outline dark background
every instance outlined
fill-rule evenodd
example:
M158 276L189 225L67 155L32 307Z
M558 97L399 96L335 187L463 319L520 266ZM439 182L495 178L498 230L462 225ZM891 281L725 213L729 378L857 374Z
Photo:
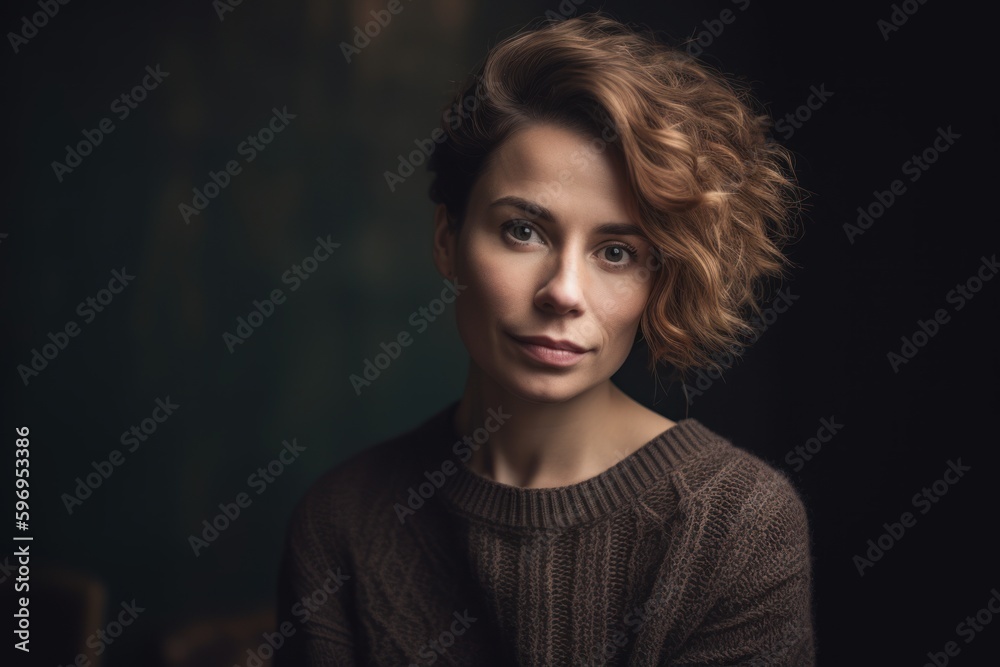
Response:
M432 209L423 168L390 193L383 176L436 127L450 94L493 44L558 3L403 0L404 10L348 64L339 46L385 2L243 2L221 18L207 0L195 3L68 3L16 53L5 39L5 212L0 239L4 325L3 378L4 489L12 488L14 426L31 427L31 483L32 661L13 664L63 664L70 605L46 599L44 586L62 576L103 586L105 614L134 599L145 610L104 655L105 665L232 664L240 657L185 659L176 638L204 626L209 647L227 619L268 618L285 521L294 503L320 472L366 447L416 424L460 395L467 360L449 311L357 396L347 378L408 325L408 315L440 293L441 281L431 262ZM671 43L697 36L727 8L736 16L705 48L701 58L744 81L779 119L806 102L812 85L834 93L791 137L775 136L794 151L801 184L811 192L791 257L799 266L785 284L798 298L734 367L686 408L679 384L648 377L640 347L615 379L626 391L675 420L690 415L789 473L808 507L813 534L817 642L821 665L921 665L952 640L962 649L953 665L986 665L1000 652L1000 618L966 644L955 625L984 607L999 579L996 534L997 310L1000 280L991 280L959 311L945 296L999 250L995 210L994 13L945 2L907 3L913 15L885 39L877 24L894 12L891 3L810 3L709 1L604 4L614 17L651 27ZM247 486L247 476L273 459L290 438L307 448L196 558L187 539ZM288 298L232 355L221 337L276 287ZM188 225L177 210L231 158L244 168ZM59 183L50 166L106 116L116 128ZM180 407L132 454L119 443L120 434L152 414L155 399L168 397ZM907 510L917 522L861 577L853 560ZM116 448L125 461L69 515L62 497ZM275 106L297 116L249 165L236 151L240 142L266 125ZM280 277L328 235L341 247L294 293ZM895 373L886 358L941 307L951 319ZM17 369L72 319L81 332L25 385ZM170 75L122 121L108 107L158 63ZM852 244L843 228L898 178L905 192ZM123 267L136 278L89 324L75 310ZM902 167L948 126L961 137L914 183ZM957 460L972 468L924 515L910 501ZM845 425L810 461L794 466L785 455L815 435L825 417ZM0 25L6 35L39 9L33 1L6 5ZM4 604L13 604L13 541L0 548ZM230 642L238 657L260 642L260 633ZM565 2L570 15L596 7Z

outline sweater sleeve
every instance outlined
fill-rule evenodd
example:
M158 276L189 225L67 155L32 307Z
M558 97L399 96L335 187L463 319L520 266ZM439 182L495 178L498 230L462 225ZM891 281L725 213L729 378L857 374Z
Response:
M812 618L810 542L806 510L790 481L781 472L772 471L755 489L745 507L754 508L748 520L740 521L733 529L732 537L736 546L728 563L728 573L720 578L721 593L704 620L688 638L671 665L740 665L748 667L780 666L785 667L815 667L815 655Z
M286 643L274 652L273 667L354 667L361 664L357 659L354 640L355 621L352 616L350 601L353 593L352 573L343 566L350 565L344 557L330 555L336 542L331 524L317 523L309 503L307 498L294 510L287 530L278 578L277 593L277 631L283 635Z

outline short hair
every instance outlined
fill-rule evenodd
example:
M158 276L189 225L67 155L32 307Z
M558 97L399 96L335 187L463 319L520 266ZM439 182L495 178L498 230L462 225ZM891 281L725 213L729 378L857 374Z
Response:
M437 146L427 162L433 178L429 191L432 201L446 206L449 225L457 232L464 219L470 191L498 147L518 129L545 121L601 138L611 129L615 135L607 145L625 165L632 210L663 264L654 271L654 283L639 324L650 351L650 372L662 361L682 373L693 368L725 369L719 356L739 353L757 333L750 315L760 316L765 283L792 264L781 248L794 237L794 223L802 192L794 181L791 153L768 137L770 119L745 87L679 49L660 42L651 31L632 28L598 11L572 18L528 27L491 47L482 64L445 107Z

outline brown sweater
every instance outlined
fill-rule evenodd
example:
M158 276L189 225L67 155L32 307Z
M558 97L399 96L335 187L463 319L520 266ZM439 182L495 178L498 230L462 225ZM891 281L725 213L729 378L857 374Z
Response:
M361 452L322 475L296 507L289 526L278 588L279 648L274 651L274 666L433 665L489 666L668 665L814 665L809 534L804 506L785 475L688 417L596 477L560 488L523 489L490 481L465 467L472 450L488 433L484 428L464 439L451 427L457 400L415 428Z

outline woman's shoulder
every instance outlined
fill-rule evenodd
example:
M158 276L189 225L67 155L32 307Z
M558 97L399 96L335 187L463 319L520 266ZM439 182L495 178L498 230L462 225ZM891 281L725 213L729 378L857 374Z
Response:
M674 472L674 481L681 503L704 505L707 511L731 522L756 522L772 520L781 516L798 523L805 520L806 511L800 492L786 473L760 456L694 419L680 421L690 427L694 421L696 431L711 445L701 448L701 455L688 458Z

